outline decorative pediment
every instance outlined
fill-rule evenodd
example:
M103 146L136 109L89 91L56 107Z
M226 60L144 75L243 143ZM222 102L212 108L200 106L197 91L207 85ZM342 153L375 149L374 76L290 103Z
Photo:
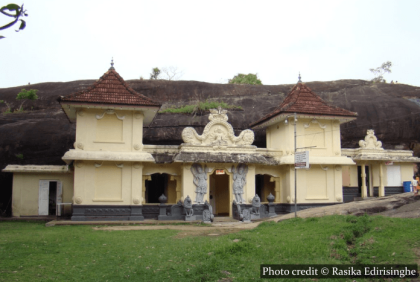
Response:
M374 131L373 129L369 129L368 131L367 129L367 135L366 135L364 140L360 140L359 143L360 148L365 149L370 149L383 150L382 146L382 142L377 140L377 137L375 136Z
M182 137L185 144L192 145L197 145L218 147L220 148L230 146L245 146L252 145L254 138L254 132L248 129L241 132L239 136L235 136L233 128L228 122L227 110L223 110L220 106L218 109L210 109L209 122L205 127L202 135L199 135L194 128L190 127L183 128Z

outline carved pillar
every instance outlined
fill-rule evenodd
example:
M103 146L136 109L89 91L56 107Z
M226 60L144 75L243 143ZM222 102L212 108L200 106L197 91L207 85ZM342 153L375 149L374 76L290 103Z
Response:
M145 204L146 202L145 197L146 185L146 181L151 181L151 176L149 175L143 175L142 182L142 204Z
M281 201L281 190L280 177L270 177L270 182L274 182L275 183L275 187L274 192L275 190L275 201L276 203L280 203ZM267 200L265 199L261 200L263 201Z
M366 198L367 196L366 178L366 175L365 164L362 164L361 167L361 173L362 183L361 196L362 198Z
M180 181L180 176L172 176L172 174L170 177L170 181L176 181L176 201L177 203L180 199L181 201L182 195L182 187Z
M379 179L380 183L379 188L378 194L379 192L379 197L384 197L385 195L385 191L383 175L383 165L381 162L379 165Z

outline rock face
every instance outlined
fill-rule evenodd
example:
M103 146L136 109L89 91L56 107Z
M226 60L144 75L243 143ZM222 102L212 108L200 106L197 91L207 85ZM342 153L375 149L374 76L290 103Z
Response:
M358 120L341 125L342 147L351 148L358 147L358 141L364 138L367 129L373 128L376 135L386 149L400 148L414 150L416 156L420 156L420 88L401 84L373 84L369 81L357 80L341 80L328 82L308 82L307 85L324 100L332 104L358 113ZM8 103L13 110L18 109L20 104L15 98L22 88L29 89L38 89L39 100L24 102L24 113L0 114L0 170L8 164L63 164L61 158L67 150L73 147L75 136L75 125L69 123L56 98L85 89L92 84L95 80L83 80L70 82L44 83L0 89L0 99ZM172 81L128 80L129 85L135 90L163 104L162 109L207 101L220 101L237 106L241 106L243 110L228 111L228 116L236 135L249 127L250 123L257 120L278 106L294 85L277 85L267 86L216 84L192 81ZM181 131L188 126L193 126L200 135L208 121L208 112L203 113L199 112L191 115L183 114L158 114L149 127L144 129L144 144L175 145L182 143ZM0 173L0 212L10 208L12 175ZM256 130L254 145L265 148L265 130ZM0 112L5 112L7 108L6 103L0 103Z

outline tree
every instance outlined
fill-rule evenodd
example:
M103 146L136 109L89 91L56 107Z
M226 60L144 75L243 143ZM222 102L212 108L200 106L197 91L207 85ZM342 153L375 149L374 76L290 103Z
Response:
M38 90L34 89L27 90L23 89L17 95L16 100L23 100L19 108L19 112L23 110L23 104L28 100L37 100L38 98L37 94Z
M152 71L152 73L150 75L150 79L153 80L157 80L161 72L159 69L160 68L155 67L157 68L153 68Z
M370 81L375 82L386 83L386 81L383 77L384 74L387 73L391 73L392 62L388 61L386 62L385 62L379 67L375 69L370 69L370 70L374 75L375 77Z
M182 77L183 76L183 72L178 70L178 68L173 66L169 66L171 67L166 67L162 68L162 72L164 75L164 79L171 80L176 80Z
M24 29L26 26L26 22L23 20L19 18L25 16L29 16L28 15L24 9L24 5L20 6L16 4L9 4L0 8L0 13L9 17L13 17L14 19L13 21L5 25L0 27L0 30L3 30L12 26L18 22L20 19L21 23L19 29L15 31L17 32ZM5 38L5 37L0 35L0 39ZM5 12L7 11L6 10L11 11L9 12ZM11 13L10 12L14 12L14 13L15 14Z
M244 74L240 74L240 73L231 79L230 79L228 83L231 84L243 84L258 85L262 85L262 83L257 74L251 74L251 73L246 75Z

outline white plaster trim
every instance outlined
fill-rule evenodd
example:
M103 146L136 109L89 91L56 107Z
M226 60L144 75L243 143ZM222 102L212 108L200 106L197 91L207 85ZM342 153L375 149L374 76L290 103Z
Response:
M193 127L185 127L182 132L182 138L185 144L192 145L211 146L215 150L225 149L229 146L245 146L250 145L254 142L255 136L253 131L248 129L242 131L239 136L235 136L233 128L228 121L227 111L220 107L217 109L210 109L210 113L208 118L210 121L205 127L202 135L199 135ZM224 130L220 129L224 127Z
M321 165L319 166L325 171L327 171L329 169L328 166L324 167Z
M297 118L300 119L307 119L305 118L312 119L337 120L340 124L352 121L358 119L355 117L331 116L308 115L297 113ZM252 127L252 129L262 129L270 126L277 123L282 122L286 119L287 116L290 116L291 113L284 113L286 114L282 114L278 115L259 125ZM290 121L288 124L291 125Z
M67 151L62 158L65 162L69 163L73 160L99 161L104 161L125 162L153 162L155 161L153 157L150 153L144 152L118 152L96 151L85 151L70 149L72 150Z
M104 114L109 114L109 115L113 114L117 115L115 116L120 120L124 120L125 118L125 114L124 116L120 116L112 109L107 109L109 110L105 110L102 114L103 115L96 115L96 119L100 120L101 119L106 115Z
M311 120L311 121L306 124L304 124L304 127L305 129L310 127L311 123L317 123L321 129L326 129L327 125L325 124L321 124L318 120L314 119Z
M124 164L123 163L117 164L119 163L115 163L116 167L121 168L125 167L124 166Z
M100 198L96 198L91 201L96 202L122 202L125 200L121 199L108 199Z
M47 165L8 165L1 171L4 172L9 172L16 173L14 172L33 173L71 173L73 172L68 169L68 166L64 165L65 166Z
M388 150L366 149L362 148L352 149L343 148L341 151L342 155L350 157L354 160L378 161L386 161L403 162L420 163L420 158L413 157L413 151L407 150Z
M355 162L350 158L342 156L334 157L315 157L310 155L309 158L309 164L312 165L355 165ZM293 154L292 155L282 157L278 158L274 158L278 161L279 161L280 165L286 164L287 165L294 165L294 158ZM294 169L294 167L291 168Z
M123 141L116 141L102 140L104 141L99 140L96 140L92 142L95 143L100 143L115 144L125 144L125 142Z

